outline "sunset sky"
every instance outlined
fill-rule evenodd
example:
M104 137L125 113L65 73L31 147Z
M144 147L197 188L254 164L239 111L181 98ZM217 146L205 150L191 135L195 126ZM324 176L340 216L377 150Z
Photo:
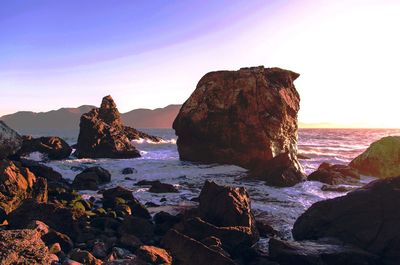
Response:
M104 95L112 94L121 112L141 107L154 108L184 102L195 88L198 81L206 72L217 70L236 70L242 67L262 65L289 69L302 74L295 83L301 97L300 122L315 123L325 122L344 127L400 127L399 109L400 95L399 79L400 61L400 1L369 0L329 1L270 1L264 0L244 1L240 0L212 1L203 0L193 1L157 0L153 1L105 1L101 0L83 1L4 0L0 2L0 89L1 93L0 116L21 110L46 111L63 107L74 107L85 104L98 105Z

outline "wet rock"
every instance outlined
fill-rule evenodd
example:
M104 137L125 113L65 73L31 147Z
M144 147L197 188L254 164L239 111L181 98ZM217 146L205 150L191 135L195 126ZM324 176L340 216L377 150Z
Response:
M104 242L95 242L92 250L93 256L94 256L99 259L103 259L106 258L107 254L107 247Z
M51 168L38 162L26 159L20 159L19 162L20 162L22 166L27 168L36 175L36 176L45 178L48 182L53 181L61 181L62 179L62 175L58 172Z
M173 257L179 264L186 265L202 265L206 264L221 265L232 265L237 264L229 258L219 252L214 250L210 248L198 241L182 234L173 229L171 229L165 236L162 241L162 245L168 250L169 250Z
M238 71L220 71L207 73L198 83L196 89L182 107L173 124L175 130L178 137L177 144L181 160L195 161L206 163L235 164L251 170L255 169L259 172L268 172L269 168L265 166L266 162L282 153L289 153L294 163L289 171L297 170L300 166L297 160L297 115L300 99L293 82L300 74L277 68L267 68L261 67L243 68ZM302 176L302 170L291 173ZM281 173L286 170L280 169Z
M4 230L0 231L0 264L8 265L15 264L31 264L33 265L46 264L50 265L52 259L49 251L41 239L41 235L38 231L27 229L25 230Z
M360 178L360 174L354 169L348 166L344 165L333 165L325 162L320 165L318 169L312 173L307 177L307 180L312 181L317 181L331 185L348 184L353 184L358 183Z
M47 201L47 183L43 178L38 178L27 168L20 166L20 164L5 160L0 160L0 209L7 214L19 207L24 200L28 198L32 198L39 201ZM0 220L1 223L4 220Z
M103 206L106 208L114 208L117 204L117 202L119 198L124 200L126 205L127 205L131 208L131 212L132 216L140 217L142 218L149 219L152 217L151 216L147 209L133 196L132 191L122 187L118 186L117 187L105 190L103 193Z
M356 169L363 175L378 177L380 178L400 176L400 136L389 136L381 139L373 143L369 146L367 150L350 162L349 166Z
M156 213L153 218L156 226L155 229L155 233L159 235L163 235L176 224L180 222L182 219L182 215L177 215L175 216L163 211Z
M257 220L256 222L256 226L258 230L261 237L273 237L279 235L279 232L271 226L271 225L264 221L261 221Z
M337 192L342 192L340 193L348 192L352 190L354 190L355 189L351 187L341 186L324 185L321 188L322 191Z
M130 249L128 250L133 250L139 248L143 243L137 236L129 234L122 234L120 238L119 237L119 242L121 246Z
M0 159L3 159L15 154L22 146L22 138L19 134L9 127L2 121L0 121Z
M216 226L225 227L233 227L237 226L248 227L250 230L255 243L259 238L254 216L251 210L251 205L250 198L244 187L237 188L225 186L220 186L212 182L206 181L199 196L199 205L198 209L200 216L206 221Z
M302 168L296 157L287 152L278 155L273 158L265 163L262 168L255 169L249 173L249 177L253 179L261 180L265 181L267 185L279 187L293 186L300 182L305 181L305 176Z
M125 175L137 173L137 170L133 168L124 168L121 172L121 174Z
M272 237L269 242L269 249L270 257L276 260L282 265L291 265L295 264L308 265L335 265L340 264L363 265L379 265L378 260L376 256L358 248L350 245L341 244L340 242L330 242L302 241L297 242L293 241L283 241Z
M73 239L81 232L81 227L85 224L86 216L84 212L77 210L63 207L62 205L51 203L39 203L32 200L25 200L18 208L9 214L8 219L11 227L19 229L26 228L29 223L34 220L38 220L44 222L51 228L67 235Z
M177 193L179 192L172 184L162 183L158 181L157 181L153 183L149 190L149 192L154 193Z
M133 128L128 126L124 126L123 129L124 133L125 133L129 140L138 140L143 139L148 140L152 142L159 142L163 139L162 138L155 136L153 136L137 130Z
M152 264L163 264L167 265L168 264L172 264L172 258L166 250L164 249L153 246L149 246L145 245L146 246L142 246L136 251L136 255L143 260Z
M145 243L150 243L154 236L154 224L150 221L146 219L136 217L132 216L126 216L118 230L118 231L120 235L129 234L133 235L137 237L142 241Z
M72 260L79 262L86 265L101 265L104 263L100 260L95 258L90 252L83 250L77 249L73 249L69 255Z
M54 136L50 137L46 137L34 138L31 136L23 136L23 143L21 148L18 153L20 155L27 155L34 152L39 152L46 155L49 159L53 160L57 160L64 159L69 157L72 151L72 149L64 140L59 137Z
M293 235L296 240L313 240L325 237L335 237L346 243L352 244L379 256L381 260L381 264L396 264L400 263L400 230L396 228L400 217L400 195L399 191L400 187L400 177L394 177L377 180L370 183L361 188L351 192L345 196L319 202L314 204L303 214L296 221L293 228Z
M131 158L140 157L140 153L131 143L124 131L124 126L121 119L120 114L111 96L107 96L103 98L100 108L95 108L81 116L80 125L80 131L78 139L77 148L75 155L79 158Z
M105 169L97 166L95 167L88 168L84 170L79 174L76 176L72 184L73 188L79 190L97 190L99 185L106 184L104 183L109 183L111 180L111 174Z

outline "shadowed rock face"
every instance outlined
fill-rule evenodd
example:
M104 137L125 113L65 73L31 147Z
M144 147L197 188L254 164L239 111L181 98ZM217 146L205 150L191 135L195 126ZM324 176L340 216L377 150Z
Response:
M43 154L46 154L49 159L56 160L64 159L68 158L72 151L72 148L62 139L58 137L52 136L54 137L46 137L34 138L31 136L23 136L23 143L21 148L18 152L18 155L27 155L33 152L39 152Z
M4 122L0 121L0 159L3 159L9 156L14 154L21 148L22 144L22 139L20 135L6 125Z
M293 235L296 240L315 239L327 237L332 237L337 238L344 242L352 244L362 248L367 251L380 256L381 260L381 264L400 264L400 230L397 228L400 220L400 177L377 180L366 185L362 188L349 193L345 196L315 203L303 214L297 220L294 225L293 231Z
M400 175L400 136L389 136L381 139L371 144L367 150L350 162L349 166L350 166L358 170L361 174L383 178L388 177L394 177Z
M300 99L292 82L300 75L290 71L277 68L266 68L262 67L243 68L238 71L221 71L208 73L200 80L195 90L190 97L184 104L173 124L178 138L177 144L181 160L196 161L206 163L218 163L235 164L248 169L257 169L257 172L266 172L265 162L270 160L282 153L289 153L294 159L297 165L297 115Z
M124 126L121 120L119 111L110 95L103 98L100 109L96 108L81 116L80 127L80 131L77 146L76 156L80 158L88 157L89 158L132 158L140 156L139 152L132 144L124 132Z

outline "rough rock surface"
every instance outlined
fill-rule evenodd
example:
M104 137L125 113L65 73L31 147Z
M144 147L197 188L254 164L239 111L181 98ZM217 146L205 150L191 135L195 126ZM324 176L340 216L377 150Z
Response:
M54 169L43 164L32 160L24 159L20 159L19 162L20 162L22 166L27 168L38 177L42 177L46 179L46 180L50 182L53 181L61 181L62 179L62 175L58 172L54 170Z
M165 248L169 250L178 263L182 265L202 265L206 264L221 265L233 265L237 264L228 257L208 247L200 242L193 239L184 235L173 229L171 229L166 235L163 239L162 244Z
M297 162L297 115L300 99L293 82L300 74L277 68L267 68L261 67L243 68L238 71L220 71L207 73L199 82L195 90L182 107L173 124L175 130L178 137L177 144L181 160L195 161L209 163L235 164L248 169L269 170L264 166L267 161L284 152L290 153Z
M339 239L344 242L357 246L381 257L381 264L400 264L400 229L398 229L398 224L400 220L400 177L394 177L377 180L370 183L359 189L349 193L345 196L319 202L315 203L303 214L298 219L295 223L293 229L293 235L296 240L300 240L315 239L327 237L334 237Z
M351 245L346 245L339 242L329 242L301 241L297 242L291 241L284 241L273 238L271 238L269 242L269 251L270 257L276 260L282 265L337 265L341 264L362 265L379 265L377 256L376 256Z
M17 163L6 160L0 160L0 211L4 211L7 214L19 207L23 200L29 198L33 198L39 201L47 201L47 184L44 179L38 178L28 169L21 166Z
M382 178L400 176L400 136L389 136L381 139L373 143L369 146L367 150L350 162L349 166L350 166L358 170L361 174L365 175L378 177Z
M333 165L324 162L319 166L317 170L311 173L307 178L307 180L314 181L319 181L330 185L347 184L353 184L359 182L360 174L354 169L348 166L344 165Z
M128 126L124 126L123 129L124 133L125 133L129 140L138 140L143 139L148 140L152 142L160 142L162 139L159 137L150 135L140 131L134 128Z
M16 153L22 146L22 139L20 135L9 127L2 121L0 121L0 159L3 159L7 157Z
M6 230L0 231L0 264L4 265L19 264L30 264L34 265L38 264L42 265L51 264L51 257L48 249L45 245L41 239L41 235L38 231L34 230L27 229L25 230Z
M76 176L72 184L73 188L79 190L97 190L99 185L107 183L111 181L111 174L105 169L101 167L97 166L93 167L91 167L84 170Z
M75 155L80 158L132 158L140 156L139 152L131 143L124 131L124 126L121 119L120 114L111 96L107 96L103 98L100 108L95 108L81 116L80 125L80 131L78 139L77 148Z
M137 255L143 260L152 264L162 264L167 265L172 264L172 258L168 253L166 250L153 246L149 246L145 245L146 246L142 246L136 251L136 255Z
M72 239L75 239L79 234L84 223L86 217L85 213L79 210L67 208L54 203L40 203L30 200L25 200L18 208L9 214L8 220L12 228L21 229L26 228L32 221L37 220L44 222L51 228L67 235Z
M56 160L64 159L69 157L73 149L62 139L58 137L52 136L54 137L46 137L34 138L31 136L23 136L23 143L21 148L18 153L20 155L26 155L33 152L39 152L46 155L49 159Z

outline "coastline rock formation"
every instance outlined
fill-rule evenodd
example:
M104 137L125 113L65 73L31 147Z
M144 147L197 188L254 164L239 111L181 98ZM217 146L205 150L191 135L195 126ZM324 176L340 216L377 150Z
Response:
M5 124L4 122L0 121L0 159L3 159L8 157L9 156L14 154L21 148L22 144L22 139L20 135L12 129Z
M382 178L400 176L400 136L389 136L372 143L367 150L357 157L350 162L349 166L354 168L358 170L360 174Z
M304 213L298 218L293 227L293 237L297 240L314 240L322 238L331 237L338 239L345 243L352 244L380 257L380 264L400 264L400 231L398 228L398 223L400 219L400 176L398 177L381 179L372 182L344 196L315 203Z
M107 96L103 98L100 108L95 108L81 116L80 125L80 131L78 139L77 148L75 155L79 158L131 158L140 157L140 153L132 144L127 134L128 129L123 125L120 114L111 96Z
M46 155L49 159L54 160L59 160L64 159L69 157L73 149L62 139L58 137L46 137L34 138L31 136L23 136L23 143L21 148L18 152L19 155L26 155L33 152L39 152Z
M19 207L24 200L29 198L33 198L40 202L44 202L47 201L47 183L45 179L36 177L30 170L19 165L11 161L5 160L0 160L0 223L5 219L4 213L7 214Z
M312 181L319 181L330 185L347 184L354 184L360 181L360 174L355 169L345 165L334 165L324 162L319 166L317 170L311 173L307 178L307 180Z
M293 82L300 74L278 68L267 68L261 67L243 68L237 71L220 71L207 73L199 82L195 90L182 107L173 124L178 138L177 142L180 159L205 163L235 164L254 171L268 179L269 168L266 166L266 162L283 153L288 153L292 161L297 184L305 178L297 159L297 113L299 109L300 97L294 86ZM286 165L277 171L275 166L275 176L285 175ZM290 186L294 183L288 183L282 186Z

